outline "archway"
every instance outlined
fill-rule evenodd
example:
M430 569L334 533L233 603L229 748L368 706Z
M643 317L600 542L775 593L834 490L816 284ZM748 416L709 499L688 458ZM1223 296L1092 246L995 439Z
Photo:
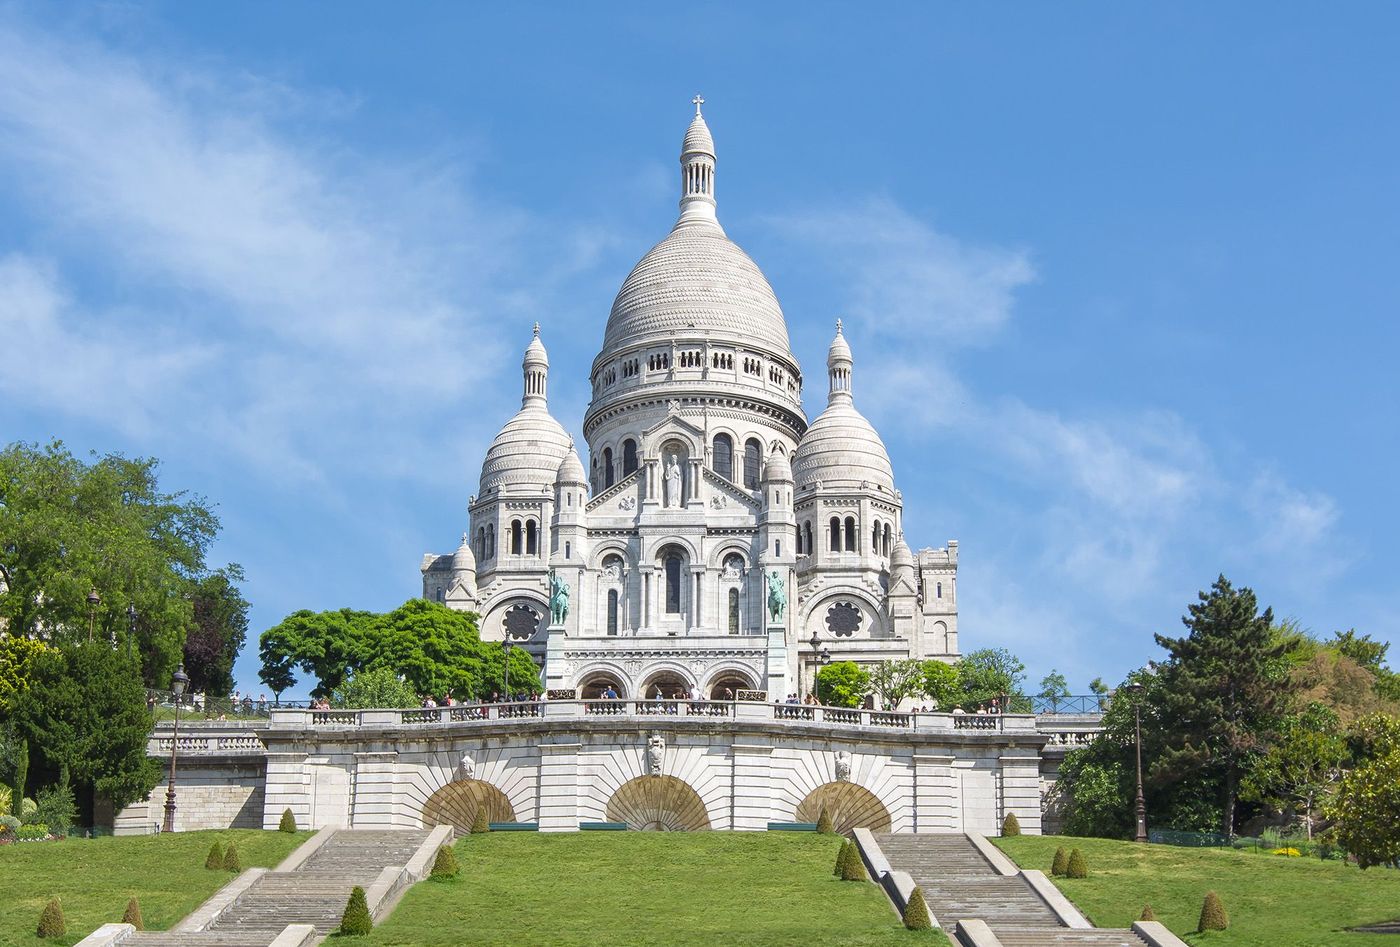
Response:
M735 700L739 691L744 690L756 690L756 686L748 675L738 671L722 671L713 678L709 685L709 700Z
M667 669L655 672L648 677L638 693L638 699L656 699L657 687L661 688L661 698L671 700L689 699L691 683L679 672Z
M795 809L795 822L819 822L821 812L824 807L832 821L834 829L840 834L848 834L856 828L866 828L873 832L890 832L891 818L884 804L870 790L846 781L832 781L824 784L811 791Z
M610 685L619 698L624 698L628 697L624 676L608 671L591 672L583 677L577 687L578 698L584 700L599 700Z
M648 775L635 778L620 786L608 802L606 816L608 821L626 823L629 830L648 831L691 831L708 830L711 826L703 801L692 787L677 777Z
M480 808L485 807L488 822L516 822L516 816L509 800L501 790L489 783L474 779L460 779L447 784L434 792L424 804L422 819L425 828L440 825L453 825L458 835L468 834Z

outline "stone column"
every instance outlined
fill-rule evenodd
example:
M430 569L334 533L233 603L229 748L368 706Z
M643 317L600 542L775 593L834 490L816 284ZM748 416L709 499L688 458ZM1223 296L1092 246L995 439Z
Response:
M956 831L961 829L961 810L956 774L953 767L953 757L949 755L916 752L914 756L915 772L915 808L914 831L919 833Z
M578 757L580 743L540 743L539 786L537 808L537 819L540 831L576 831L579 825L578 806Z
M397 818L397 751L359 752L354 753L355 770L351 802L351 828L388 828L412 824Z
M772 818L771 746L734 743L731 748L733 765L731 795L731 828L735 830L765 831Z
M1001 774L1001 807L1003 818L1006 812L1014 812L1025 834L1041 834L1041 804L1039 784L1039 756L1026 753L1008 753L1000 756Z
M768 692L769 700L783 700L788 692L788 667L785 629L780 625L773 625L768 628L767 635L766 679L763 683Z
M290 808L299 828L311 828L312 813L310 772L306 764L308 753L301 751L276 752L269 750L266 759L263 828L271 830L278 828L283 810Z

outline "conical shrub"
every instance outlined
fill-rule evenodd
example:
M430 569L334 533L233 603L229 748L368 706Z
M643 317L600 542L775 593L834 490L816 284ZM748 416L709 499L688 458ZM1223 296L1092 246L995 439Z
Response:
M48 901L41 914L36 933L39 938L61 937L66 934L66 925L60 901L56 896Z
M1008 811L1004 818L1002 826L1002 836L1006 837L1021 836L1021 829L1019 821L1014 813Z
M839 848L833 871L833 876L838 878L842 877L843 871L843 867L848 856L848 850L854 843L850 840L843 840Z
M1053 858L1051 869L1052 876L1058 877L1062 877L1066 875L1068 868L1068 854L1063 847L1057 847L1056 851Z
M241 861L235 844L231 841L224 852L222 866L223 870L236 873L241 872Z
M819 818L817 822L817 832L821 834L831 834L835 831L829 811L824 805L820 812Z
M490 831L489 820L484 806L480 806L477 810L471 826L471 834L477 834L486 833Z
M1070 854L1067 865L1066 876L1070 878L1079 879L1087 878L1088 874L1087 862L1084 855L1078 848L1073 848Z
M144 924L142 919L140 907L138 899L133 896L129 900L122 918L122 923L131 924L138 931L144 931Z
M848 846L845 860L842 867L842 880L849 881L866 881L868 876L861 857L858 846L852 841Z
M930 929L932 925L921 888L916 886L913 890L903 912L903 923L906 928L912 930L919 930Z
M282 832L293 833L297 831L295 819L291 809L289 808L284 810L279 823L278 830Z
M430 874L431 879L444 881L456 878L459 873L459 865L453 848L449 843L440 847L436 855Z
M216 840L212 845L205 862L206 869L213 870L223 870L224 862L224 855L220 843Z
M343 914L339 930L340 934L346 936L358 936L367 935L371 932L372 922L363 887L355 886L352 891Z
M1156 921L1157 919L1155 913L1149 904L1144 906L1138 921Z
M1197 930L1203 932L1210 930L1226 930L1229 925L1228 915L1222 902L1216 892L1211 891L1206 894L1203 904Z

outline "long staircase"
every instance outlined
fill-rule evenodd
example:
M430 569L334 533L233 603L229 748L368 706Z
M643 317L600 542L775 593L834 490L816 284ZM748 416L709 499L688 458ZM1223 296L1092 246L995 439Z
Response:
M965 834L886 834L874 836L891 867L908 873L923 892L930 911L959 944L973 943L954 927L962 919L983 920L1004 947L1059 947L1063 945L1092 945L1096 947L1145 947L1146 942L1130 929L1070 929L1022 875L1001 875Z

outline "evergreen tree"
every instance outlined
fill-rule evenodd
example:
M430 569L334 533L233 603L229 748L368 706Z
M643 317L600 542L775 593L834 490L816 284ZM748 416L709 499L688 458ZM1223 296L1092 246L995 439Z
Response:
M222 865L223 870L236 873L241 872L241 860L235 843L230 842L225 850Z
M471 827L471 834L482 834L490 831L489 818L484 805L477 808Z
M219 841L215 840L212 844L206 859L205 868L209 870L223 870L223 863L224 857L222 848Z
M66 932L66 924L60 900L56 896L48 901L41 914L36 933L39 938L62 937Z
M1053 858L1051 872L1052 876L1057 877L1062 877L1067 874L1068 864L1068 855L1066 851L1063 847L1057 847Z
M848 848L854 844L851 840L843 840L838 850L833 872L833 876L838 878L842 876L845 862L848 856Z
M1087 860L1079 848L1073 848L1068 859L1065 874L1067 878L1079 879L1088 878Z
M129 900L123 915L122 923L132 924L137 931L145 931L139 903L137 898L133 896Z
M1149 921L1156 921L1157 918L1150 904L1144 905L1144 907L1138 920L1146 922Z
M1228 916L1221 900L1216 892L1212 891L1207 893L1204 900L1197 930L1201 932L1212 930L1226 930L1229 925Z
M824 805L820 811L816 829L819 834L833 834L834 830L833 823L829 811Z
M921 888L916 886L913 890L903 912L903 923L907 930L922 930L931 929L932 926L925 900Z
M1002 835L1005 837L1021 836L1021 829L1018 819L1015 814L1011 812L1007 812L1004 818L1002 828Z
M842 866L842 880L851 881L866 881L868 877L859 849L855 842L850 842L848 846L845 860Z
M353 888L344 911L338 933L343 936L359 936L368 935L372 928L372 919L368 909L364 888L358 885Z
M283 813L280 819L278 830L287 833L293 833L297 831L295 818L290 808L286 808Z
M439 848L430 872L430 877L436 880L444 881L456 878L459 873L459 865L452 845L446 844Z
M1248 587L1236 590L1222 574L1208 592L1202 592L1182 621L1190 632L1185 638L1154 637L1170 656L1161 669L1163 684L1160 693L1164 717L1175 722L1166 744L1151 768L1155 777L1179 781L1212 776L1220 780L1220 822L1222 833L1233 836L1236 806L1241 782L1287 709L1288 690L1280 685L1286 673L1285 645L1272 634L1272 610L1259 611L1256 597Z

